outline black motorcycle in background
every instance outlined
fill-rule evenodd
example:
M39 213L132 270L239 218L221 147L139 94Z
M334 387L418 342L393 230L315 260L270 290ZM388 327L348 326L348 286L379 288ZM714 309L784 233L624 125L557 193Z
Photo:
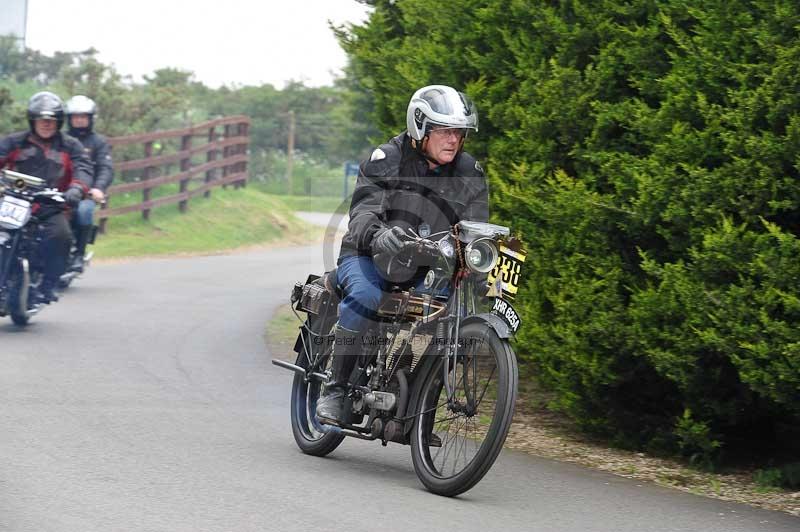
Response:
M42 262L38 256L39 242L39 222L33 214L34 204L50 204L63 205L65 201L61 192L45 186L45 181L36 177L3 169L0 173L0 318L9 315L16 325L23 326L29 322L30 318L41 310L42 305L33 303L33 296L42 278Z
M390 279L424 275L424 291L395 286L378 310L378 320L364 333L359 360L350 377L345 404L346 420L339 426L324 424L316 415L316 404L331 375L330 367L340 294L335 270L320 277L312 274L305 283L296 284L291 297L295 310L306 312L295 347L297 354L295 364L273 359L272 363L295 372L291 396L291 420L294 437L302 452L320 457L330 453L347 437L410 445L414 468L420 480L432 492L451 497L469 490L488 472L503 447L514 413L518 379L517 360L509 341L520 325L519 318L508 301L517 293L520 269L525 256L506 227L487 223L463 221L448 231L410 242L405 251L383 266Z

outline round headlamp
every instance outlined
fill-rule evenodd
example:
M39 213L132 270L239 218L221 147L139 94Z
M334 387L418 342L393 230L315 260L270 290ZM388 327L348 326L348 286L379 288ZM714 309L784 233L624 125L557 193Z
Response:
M464 248L465 262L469 269L479 273L488 273L494 268L499 256L497 247L493 240L482 238L471 242Z

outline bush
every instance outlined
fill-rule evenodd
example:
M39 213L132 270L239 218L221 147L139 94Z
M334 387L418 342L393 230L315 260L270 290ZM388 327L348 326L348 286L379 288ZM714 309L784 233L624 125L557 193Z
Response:
M800 243L800 9L798 2L742 0L688 6L683 0L588 1L582 0L463 2L452 17L440 18L435 0L377 1L369 22L342 35L354 77L374 95L375 118L386 136L402 128L407 99L416 87L441 82L465 89L477 102L481 117L481 133L469 139L468 150L487 160L494 220L519 230L530 252L523 291L515 305L526 323L516 342L519 355L557 395L553 403L588 428L610 434L627 445L667 446L706 462L759 440L781 445L776 426L800 424Z
M757 469L754 475L754 480L761 488L772 488L781 487L795 490L800 489L800 462L789 463L777 468Z

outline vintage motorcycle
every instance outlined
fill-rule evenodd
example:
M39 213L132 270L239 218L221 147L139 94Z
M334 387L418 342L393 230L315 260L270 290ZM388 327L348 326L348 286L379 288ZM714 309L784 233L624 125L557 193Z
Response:
M38 256L38 222L32 215L34 204L63 204L65 200L61 192L45 186L45 181L39 178L3 169L0 173L0 317L10 315L12 320L16 325L23 326L29 322L30 318L41 310L42 305L31 303L31 294L37 289L41 279Z
M377 318L363 335L361 354L351 376L344 407L349 417L339 426L323 424L314 412L322 390L331 377L330 368L338 303L342 296L334 270L321 276L310 275L305 283L295 284L291 297L294 311L306 312L294 349L298 353L294 364L275 359L272 363L295 372L291 395L291 422L295 441L304 453L321 456L329 454L347 437L410 445L414 469L422 483L432 492L451 497L471 489L491 468L505 441L514 411L518 380L517 360L509 341L521 323L509 300L515 296L525 255L506 227L488 223L461 221L450 230L423 238L418 237L384 267L388 276L425 276L420 289L394 286L377 311Z

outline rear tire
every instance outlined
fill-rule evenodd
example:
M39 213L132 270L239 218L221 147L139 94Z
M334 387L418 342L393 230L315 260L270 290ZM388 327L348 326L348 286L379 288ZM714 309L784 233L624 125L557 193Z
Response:
M292 388L291 403L291 420L293 435L298 446L303 453L318 456L324 456L336 449L345 437L337 427L321 424L316 415L316 407L322 385L318 380L305 381L302 375L295 374ZM315 333L323 335L317 337L311 336L305 329L301 330L301 334L305 339L305 344L302 344L295 363L298 367L308 368L311 362L320 351L325 358L318 371L322 372L326 370L330 363L332 347L332 342L327 341L333 324L328 319L326 324L317 316L310 315L304 324ZM314 338L322 339L322 342L315 342Z
M451 408L448 404L444 383L443 358L439 357L423 380L416 406L411 442L412 458L415 470L422 483L432 492L444 496L455 496L470 489L481 480L491 467L502 449L511 424L516 400L518 376L516 357L508 342L500 338L488 324L481 322L465 325L460 332L460 339L464 340L464 347L460 348L456 367L450 369L457 405ZM431 445L431 433L436 433L439 445Z

